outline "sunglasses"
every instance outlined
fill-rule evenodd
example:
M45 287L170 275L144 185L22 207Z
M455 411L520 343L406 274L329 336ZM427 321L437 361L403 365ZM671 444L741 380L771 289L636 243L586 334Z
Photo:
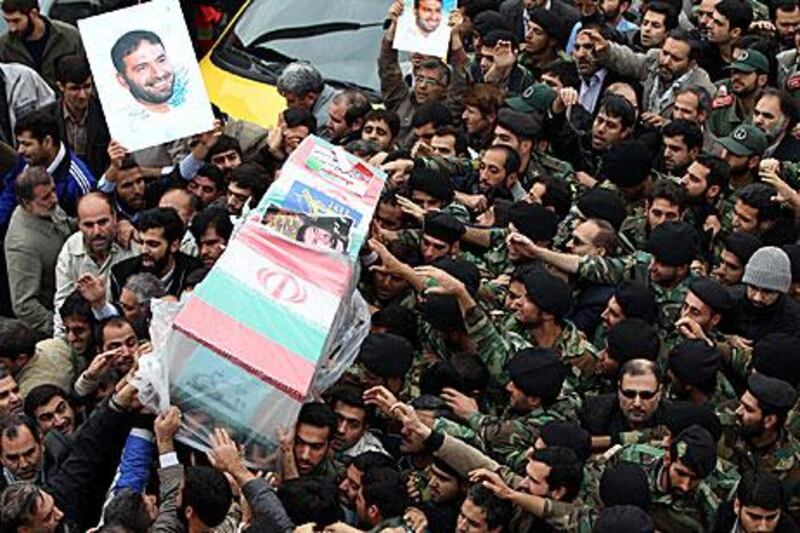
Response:
M641 391L626 389L620 389L620 393L627 399L635 399L637 396L643 400L652 400L658 394L658 390L654 391Z

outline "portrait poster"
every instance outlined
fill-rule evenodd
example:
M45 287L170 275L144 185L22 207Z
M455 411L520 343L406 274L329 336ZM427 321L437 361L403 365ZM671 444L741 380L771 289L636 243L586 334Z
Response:
M450 13L455 8L456 0L404 0L404 6L402 14L398 20L393 46L398 50L418 53L443 58L447 55L451 29L448 23Z
M261 222L271 229L293 240L313 246L319 246L343 253L347 250L352 219L338 215L312 215L271 206L267 210Z
M192 46L181 9L177 0L158 0L80 20L78 24L98 93L112 137L128 149L134 151L211 130L214 119L207 93Z

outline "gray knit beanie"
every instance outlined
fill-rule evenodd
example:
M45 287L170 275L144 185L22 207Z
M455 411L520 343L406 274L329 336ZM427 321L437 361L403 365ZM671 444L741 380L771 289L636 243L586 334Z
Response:
M769 246L758 249L751 257L747 263L742 282L762 289L775 291L786 294L789 290L792 280L790 259L784 251L777 247Z

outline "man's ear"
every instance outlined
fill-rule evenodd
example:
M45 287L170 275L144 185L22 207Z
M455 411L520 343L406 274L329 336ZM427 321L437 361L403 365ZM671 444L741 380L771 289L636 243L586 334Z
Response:
M118 82L124 89L129 90L129 85L126 79L122 74L118 73L117 72L116 77L116 78Z

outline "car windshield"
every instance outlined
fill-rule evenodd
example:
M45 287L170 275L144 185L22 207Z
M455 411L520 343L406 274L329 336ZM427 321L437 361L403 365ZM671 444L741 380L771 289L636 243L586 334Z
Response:
M285 63L295 60L307 60L320 71L326 79L353 84L375 91L379 91L379 81L377 73L377 61L383 30L382 26L391 0L262 0L253 0L237 21L224 46L260 59L262 63Z

